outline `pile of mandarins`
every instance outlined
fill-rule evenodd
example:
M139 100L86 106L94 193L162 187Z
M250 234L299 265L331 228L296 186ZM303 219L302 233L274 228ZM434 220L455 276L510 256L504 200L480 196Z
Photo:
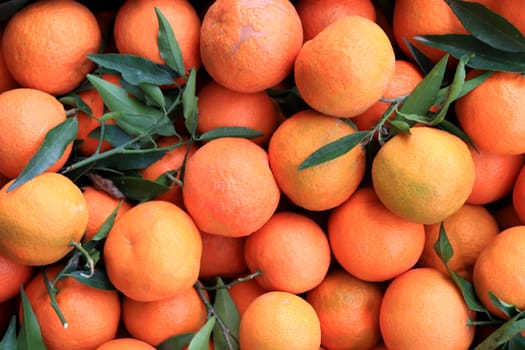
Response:
M446 66L445 82L463 62L413 38L418 35L467 34L446 0L396 0L392 2L365 0L214 0L126 0L102 6L97 1L39 0L20 6L0 23L0 335L5 333L0 348L19 333L51 350L168 349L342 349L489 349L487 339L502 326L516 320L514 334L505 341L524 346L525 267L525 78L520 72L495 71L451 104L445 118L457 132L420 119L403 129L395 119L414 90L426 83L427 74L413 54L415 48L433 64ZM476 1L525 32L523 0ZM438 102L423 108L420 115L431 115L444 106ZM465 80L481 77L484 71L467 67ZM468 300L476 297L478 309Z

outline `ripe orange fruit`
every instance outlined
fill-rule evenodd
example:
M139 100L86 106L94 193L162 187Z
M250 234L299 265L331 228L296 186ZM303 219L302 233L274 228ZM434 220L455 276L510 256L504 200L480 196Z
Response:
M0 285L2 285L2 289L0 291L0 304L16 296L20 293L20 286L26 283L33 275L33 267L25 265L19 264L1 255L0 256Z
M328 234L333 254L341 266L351 274L363 280L370 281L385 281L391 279L413 267L422 253L425 242L425 233L423 225L409 221L392 213L382 204L372 188L362 187L344 203L332 211L328 220Z
M0 156L0 172L5 176L12 179L17 177L29 161L37 152L44 140L45 136L49 130L66 120L66 115L63 106L54 96L42 91L26 88L18 88L6 91L0 94L0 129L9 131L0 134L0 147L3 151ZM65 163L71 152L72 144L66 148L62 157L46 171L57 172Z
M517 215L519 219L523 222L525 222L525 166L522 166L515 181L512 191L512 204Z
M514 155L525 153L525 102L520 98L525 92L525 77L517 73L495 72L479 86L468 94L457 100L455 104L455 109L459 124L478 148L494 153Z
M105 192L92 186L85 186L81 188L83 195L86 200L88 208L88 221L84 238L84 241L87 241L94 237L101 227L104 222L118 206L121 200L116 198ZM131 203L125 200L122 203L115 219L119 218L127 211L131 208Z
M277 125L277 111L272 100L266 92L262 91L251 93L244 93L231 90L220 85L211 80L198 91L198 103L199 111L197 125L197 129L200 134L221 127L244 127L256 130L261 132L265 135L250 140L260 145L265 146Z
M479 254L488 243L492 239L500 232L499 228L495 219L489 211L484 207L480 205L474 205L466 204L451 215L443 220L443 224L449 241L454 251L453 257L449 260L448 265L450 269L458 274L465 279L471 281L474 264ZM420 259L419 264L421 266L434 268L444 273L448 273L446 267L433 248L433 244L438 240L441 223L430 225L425 225L426 236L425 247Z
M379 319L379 314L383 293L383 287L379 284L363 281L342 270L334 270L328 274L321 284L308 292L305 299L313 306L319 318L321 327L321 344L328 349L368 349L380 340Z
M61 259L73 248L69 242L79 242L83 235L87 225L88 217L88 207L80 189L69 179L63 175L55 173L44 173L35 177L14 190L7 192L7 190L14 180L5 185L0 191L0 228L0 253L14 262L25 265L45 265L53 263Z
M0 93L14 88L18 87L18 83L16 82L7 68L5 64L4 57L4 53L3 55L1 48L1 44L0 47ZM0 28L0 43L1 43L3 32L2 28L1 30Z
M303 42L302 25L299 17L292 3L286 0L270 0L263 3L255 3L238 0L218 0L211 4L205 14L202 22L200 47L203 65L212 78L218 83L232 90L246 93L262 91L279 83L292 71L295 58Z
M475 177L475 169L471 154L466 144L459 138L445 131L430 127L421 127L411 128L410 134L397 134L383 145L373 159L371 172L374 189L382 203L395 214L418 223L433 224L441 221L459 209L465 202L472 191Z
M247 139L227 137L213 140L200 147L186 163L184 182L182 191L184 204L200 230L208 233L234 237L239 237L248 235L260 228L275 213L280 197L280 191L268 163L268 156L265 150Z
M200 265L199 279L207 279L213 277L232 277L248 270L244 257L244 251L245 237L229 237L201 232L201 236L203 248Z
M246 263L251 272L261 271L262 275L255 277L263 288L270 290L278 290L297 294L305 292L317 286L324 278L330 265L330 248L328 240L322 228L311 219L301 214L294 212L278 212L261 228L246 238L244 253Z
M122 349L129 350L155 350L155 348L147 343L137 339L131 338L116 338L118 339L113 339L101 345L94 350L124 350Z
M42 274L37 274L24 289L26 293L40 327L44 343L47 350L69 350L73 349L84 350L91 350L108 341L116 336L121 314L121 305L118 292L114 290L106 290L94 288L69 277L59 280L55 285L57 291L56 298L58 305L67 322L67 327L64 327L52 306L46 285ZM44 271L51 282L63 267L55 266ZM23 306L20 303L20 314Z
M476 293L483 304L492 314L502 318L508 318L505 314L494 306L489 297L489 292L491 292L506 303L514 305L521 310L525 308L525 283L523 276L525 272L525 268L522 263L524 258L525 246L525 226L520 225L503 230L485 246L479 255L474 266L473 275L473 283Z
M511 193L516 179L521 168L524 163L525 154L512 155L496 154L480 149L477 151L472 148L470 148L475 167L475 179L473 188L471 194L467 199L467 203L484 205L501 199Z
M157 0L153 1L125 0L117 12L114 25L114 40L119 53L137 55L148 59L160 64L165 64L161 56L157 40L159 27L155 7L160 10L171 26L182 54L185 69L200 68L201 62L199 49L200 27L200 18L191 3L186 0Z
M490 8L497 13L505 18L515 26L523 34L525 34L525 22L520 14L525 10L524 4L522 1L516 0L505 1L505 5L500 1L492 1L488 0L493 4Z
M202 244L199 232L192 219L184 210L172 203L163 201L150 201L137 204L125 213L116 221L108 235L104 247L104 259L108 276L115 287L128 297L138 301L154 301L171 297L181 290L191 287L196 281L198 276L202 249Z
M139 172L146 180L156 181L159 177L168 172L177 172L173 176L180 180L181 176L181 167L183 166L185 159L191 157L199 147L194 143L189 144L182 144L165 153L162 158L144 168L139 170ZM171 202L181 207L183 206L182 193L181 186L172 181L169 190L161 194L154 199L158 200L162 200ZM190 139L183 135L182 139L177 136L167 136L159 138L156 142L158 147L168 147L182 142L186 142Z
M395 58L393 49L389 39L381 27L374 22L366 18L358 16L347 16L329 25L310 41L305 42L296 59L294 69L294 75L297 88L301 96L308 105L323 113L335 116L351 118L364 112L380 99L387 89L393 76L395 68Z
M6 66L13 77L21 86L33 88L57 95L65 94L71 91L85 79L85 75L94 68L93 62L88 59L87 55L97 53L101 44L101 32L96 19L92 12L80 2L64 0L43 0L28 5L11 17L6 25L2 40L2 49Z
M282 191L295 204L306 209L318 211L334 208L346 200L356 190L364 175L366 163L364 150L358 146L344 155L333 160L305 169L299 169L300 164L317 149L341 138L353 134L356 130L342 119L332 117L313 110L304 110L296 113L282 122L272 135L268 148L270 166L277 182Z
M254 278L235 284L230 287L228 291L241 317L252 302L254 300L259 296L269 291L263 288ZM244 276L238 276L241 277L246 277Z
M241 319L239 334L239 344L241 349L246 350L272 349L277 350L293 349L318 350L321 342L321 333L319 320L313 307L301 297L287 292L273 291L261 295L251 303Z
M404 96L410 94L423 78L421 71L413 64L407 61L399 59L395 61L395 68L394 75L388 87L383 96L385 98L392 99ZM390 103L381 101L378 101L374 104L363 113L351 119L355 123L359 130L368 130L374 127L390 105Z
M304 41L310 40L330 24L346 16L356 15L370 19L371 21L375 21L376 17L376 12L373 4L371 0L345 0L329 1L307 0L300 0L296 2L295 6L301 20L303 28L303 33Z
M468 325L468 320L474 320L476 314L468 309L461 294L449 276L431 268L414 268L395 278L388 286L383 297L380 313L380 328L384 343L388 349L468 349L473 340L476 327Z
M122 304L122 320L127 331L135 338L143 341L153 346L157 346L163 341L170 337L187 332L197 332L205 322L207 317L207 311L203 302L193 287L189 287L181 290L171 297L156 301L146 302L139 302L124 296Z

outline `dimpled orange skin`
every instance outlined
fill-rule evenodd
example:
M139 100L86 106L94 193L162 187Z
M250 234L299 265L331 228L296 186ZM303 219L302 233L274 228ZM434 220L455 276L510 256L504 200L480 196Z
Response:
M116 338L118 339L113 339L99 346L96 350L155 350L155 348L147 343L133 338Z
M45 136L49 130L66 120L66 115L63 105L53 96L45 92L29 88L19 88L6 91L0 95L0 130L10 130L0 133L0 168L0 173L10 179L16 178L30 160L37 152L44 140ZM55 173L64 165L71 152L72 143L65 150L61 158L46 170Z
M2 41L2 47L5 63L14 78L21 86L35 88L56 95L64 94L73 90L95 66L93 62L87 58L87 54L96 54L100 48L102 37L96 18L87 7L76 1L62 0L45 0L32 3L15 14L6 25Z
M218 0L211 4L202 21L200 49L203 65L215 81L232 90L242 92L255 92L262 91L279 83L292 71L295 58L303 42L303 35L301 22L296 10L289 0Z
M393 48L388 37L381 27L371 20L358 16L348 16L337 21L328 26L315 37L303 45L296 59L294 69L294 75L297 88L301 96L310 107L328 115L350 118L358 115L364 112L381 98L387 89L394 74L395 66L395 57Z
M377 153L372 163L372 178L373 186L381 202L394 213L416 223L434 224L439 222L459 209L466 201L472 190L475 178L475 172L474 163L468 146L459 138L447 132L434 128L421 126L410 129L411 134L398 134L384 144Z

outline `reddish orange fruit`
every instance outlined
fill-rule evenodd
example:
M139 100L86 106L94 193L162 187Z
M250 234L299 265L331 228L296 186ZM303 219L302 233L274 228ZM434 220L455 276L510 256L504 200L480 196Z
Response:
M230 287L228 291L241 317L252 302L254 300L259 296L269 291L263 288L257 281L257 280L253 278L236 284ZM245 277L244 275L238 277Z
M33 275L33 267L16 263L9 259L1 255L0 256L0 283L2 287L0 291L0 303L2 303L17 296L20 292L20 287L30 280Z
M122 349L129 350L155 350L155 348L147 343L133 338L119 338L117 339L113 339L101 345L94 350L124 350Z
M229 237L201 232L201 235L203 248L200 265L199 276L200 279L205 279L213 277L232 277L248 270L244 257L244 251L245 237Z

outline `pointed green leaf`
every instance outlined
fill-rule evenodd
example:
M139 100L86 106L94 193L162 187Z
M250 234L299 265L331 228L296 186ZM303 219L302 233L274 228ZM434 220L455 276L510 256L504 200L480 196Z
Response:
M81 271L77 270L69 273L65 275L71 277L80 282L93 288L104 290L115 290L115 288L110 281L108 277L104 272L99 270L95 270L93 275L91 276L88 275L88 271Z
M121 74L123 79L133 85L138 85L143 83L157 85L173 84L173 76L167 68L152 61L135 55L125 54L106 53L102 54L91 54L87 56L95 63L102 67L110 69Z
M446 266L449 260L453 257L453 249L447 236L445 231L443 222L441 222L440 227L439 235L437 241L432 245L437 254Z
M207 141L218 138L225 137L238 137L251 139L265 135L263 133L257 130L252 129L243 127L223 127L221 128L217 128L204 133L194 139L197 141Z
M192 339L189 344L188 350L208 350L212 331L214 327L216 322L216 318L214 316L210 316L207 321L195 335Z
M73 142L77 135L78 129L78 122L76 118L67 118L67 119L50 130L46 135L42 144L36 154L30 159L28 163L16 179L10 186L7 191L11 191L40 174L46 171L62 157L67 146Z
M191 332L187 333L183 333L176 336L170 338L164 341L158 346L158 350L183 350L183 348L189 344L191 340L195 335L195 333Z
M85 102L82 99L79 95L74 93L70 93L70 94L60 97L59 100L61 103L75 107L76 107L83 112L89 115L92 115L92 111L89 105Z
M146 179L141 178L132 176L120 176L118 177L112 177L110 178L118 189L125 195L125 197L131 200L135 200L141 202L147 201L153 199L159 195L164 193L169 190L169 187L161 184L155 181L151 181Z
M525 349L525 337L520 333L518 334L517 334L513 337L506 343L504 345L502 349L503 350L521 350Z
M369 135L369 131L358 131L340 138L323 146L308 156L298 167L299 170L305 169L334 159L347 153L357 146Z
M198 110L198 105L197 103L198 99L196 95L196 70L192 67L187 81L185 87L182 98L183 114L185 119L185 123L187 131L192 135L194 135L196 130Z
M481 41L493 47L504 51L513 52L525 52L525 38L517 28L507 20L501 16L490 10L485 6L480 3L454 0L444 0L446 2L467 30L475 37Z
M473 350L493 350L497 349L504 344L519 336L520 333L525 330L525 322L524 313L520 313L515 316L507 321L503 324L495 331L486 338L478 345Z
M99 139L101 137L111 145L115 147L128 143L132 140L131 136L125 132L117 125L109 125L105 124L104 126L103 135L102 132L102 127L98 127L96 128L88 134L89 138Z
M107 235L113 226L115 220L122 206L123 200L121 200L117 206L105 220L99 229L93 237L89 241L84 244L84 248L89 251L95 247L101 240L105 239Z
M224 334L220 326L216 324L213 331L214 350L230 350L239 349L238 343L233 339L238 339L240 320L240 316L236 306L232 299L221 278L217 279L215 300L213 306L217 314L229 330L234 338L230 338L230 342L233 346L233 349L229 349L225 336L230 336Z
M46 350L42 337L40 327L37 320L30 303L22 286L21 285L20 292L20 296L22 304L22 323L17 340L19 350Z
M454 57L458 59L473 52L474 56L468 62L468 66L472 68L483 70L514 72L525 72L525 53L512 53L496 49L482 42L471 35L459 34L448 34L444 35L434 35L416 36L414 39L432 47L438 48L447 52Z
M156 6L155 9L159 25L158 38L158 45L161 56L165 63L181 77L185 76L186 73L181 50L175 37L172 27L166 18Z
M152 101L155 105L162 108L163 110L165 107L166 103L163 92L159 86L145 83L143 83L138 86L142 89L142 90L147 98Z
M96 161L96 168L107 168L117 170L127 170L140 169L144 168L158 160L168 151L172 148L170 147L163 148L139 149L128 150L124 150L120 152L112 154Z
M498 309L503 312L506 316L510 318L514 316L519 313L520 313L520 310L514 305L507 303L495 295L493 292L490 291L488 292L491 303Z
M0 349L9 350L17 350L16 328L17 323L16 321L16 317L17 316L13 315L10 320L8 327L5 334L0 342Z

